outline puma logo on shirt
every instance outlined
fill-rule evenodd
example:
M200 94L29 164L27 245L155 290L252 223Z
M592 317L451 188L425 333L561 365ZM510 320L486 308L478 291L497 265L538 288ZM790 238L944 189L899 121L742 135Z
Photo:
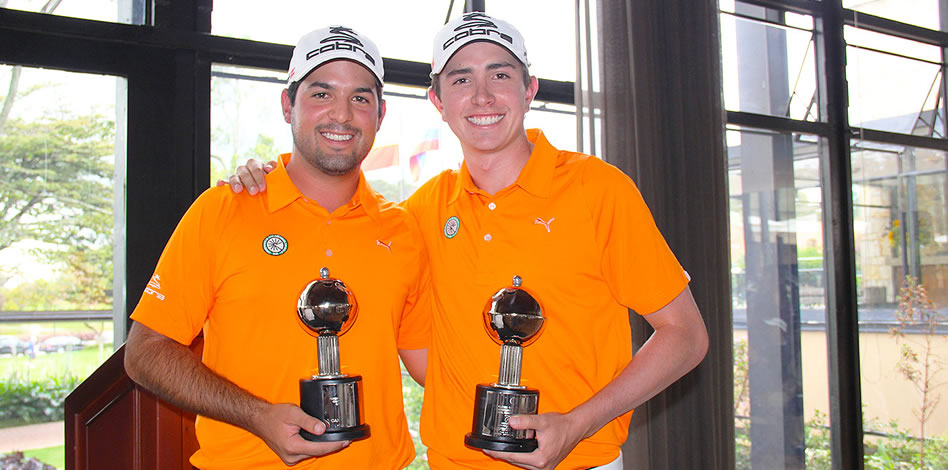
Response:
M536 224L543 225L548 233L552 230L550 230L550 225L555 219L556 218L551 218L547 221L545 221L541 218L536 218L534 222Z

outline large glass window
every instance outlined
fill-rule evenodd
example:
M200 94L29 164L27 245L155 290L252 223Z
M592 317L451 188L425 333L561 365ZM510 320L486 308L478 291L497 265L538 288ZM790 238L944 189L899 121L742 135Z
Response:
M861 12L931 29L940 29L939 5L942 0L843 0L843 7ZM855 19L858 21L858 14Z
M831 455L829 436L850 423L830 423L828 410L835 399L841 420L852 420L854 407L862 407L864 468L948 468L948 426L941 398L948 355L948 277L942 272L948 261L948 183L944 141L946 136L943 49L911 39L912 25L939 30L944 1L844 0L843 44L826 43L836 34L810 34L817 23L822 28L838 27L800 14L728 0L721 0L725 101L732 122L771 122L772 130L733 127L728 134L735 328L735 389L738 468L826 468L852 456ZM833 201L833 212L844 214L852 209L853 227L834 227L826 239L850 240L844 231L853 230L857 298L847 290L829 293L825 282L828 269L845 280L847 268L823 263L822 195L852 191L852 201ZM817 162L850 158L852 187L830 191ZM833 338L826 337L824 300L831 295L841 301L834 304L837 309L858 308L858 324L848 323L848 311L836 311L842 331ZM860 387L848 387L854 371L842 369L830 377L826 359L828 341L835 341L834 358L858 361ZM836 65L846 78L842 88L831 82L821 91L817 73ZM849 155L836 155L825 137L851 138L847 124L856 130ZM860 23L862 13L902 22L887 24L885 34L874 30L876 22ZM827 377L840 390L861 389L861 396L830 397ZM845 47L845 60L835 65L824 48ZM858 356L850 358L850 329L858 329ZM845 102L849 109L819 109L817 104ZM755 337L765 339L774 324L781 332L771 332L772 344L755 343ZM771 321L755 330L755 313ZM761 373L768 358L779 358L770 371ZM794 374L798 358L803 358L799 382ZM762 400L776 404L760 415ZM801 128L812 129L816 136L791 132ZM780 427L764 435L754 429ZM830 124L810 127L799 121ZM843 246L840 260L848 260ZM830 96L842 89L844 96Z
M271 0L264 9L258 2L242 0L219 0L214 2L212 17L212 33L216 35L295 45L301 34L320 27L338 24L350 27L369 37L376 43L383 57L431 63L432 39L445 22L450 3L440 0L426 0L407 3L370 0L351 0L342 5L321 1ZM454 2L450 15L452 19L463 11L464 2ZM252 11L253 21L248 21L248 11Z
M489 2L487 9L490 14L514 24L523 35L528 49L531 65L530 72L536 76L554 80L569 81L576 81L576 17L575 12L577 4L576 0L546 0L539 6L531 2ZM541 14L537 14L537 8L542 10Z
M909 134L944 137L945 127L943 97L940 91L942 76L941 50L933 46L855 28L847 27L844 32L847 44L847 78L849 86L849 121L852 126Z
M943 376L948 358L948 207L946 203L946 153L942 151L865 141L853 141L852 146L853 203L859 300L860 352L867 460L890 458L901 453L900 461L917 465L912 468L945 468L948 463L947 455L948 415L939 402L945 383Z
M725 107L729 110L740 111L812 121L819 120L814 53L812 17L790 13L772 14L762 8L739 3L722 3L721 20Z
M0 427L44 426L59 432L40 432L49 439L26 449L63 468L62 399L98 366L113 352L113 319L124 315L123 282L113 274L123 272L124 143L121 139L124 116L116 116L116 100L124 88L124 80L111 77L0 65L0 82L6 94L0 97L0 404ZM25 448L17 442L0 442L0 454Z
M72 1L31 0L0 0L0 7L26 11L51 14L84 19L135 24L142 24L144 20L145 0L94 0Z
M810 467L829 456L828 441L823 437L829 405L823 263L822 199L819 172L819 140L811 135L780 133L747 128L735 128L727 132L734 329L735 417L737 469L792 468Z

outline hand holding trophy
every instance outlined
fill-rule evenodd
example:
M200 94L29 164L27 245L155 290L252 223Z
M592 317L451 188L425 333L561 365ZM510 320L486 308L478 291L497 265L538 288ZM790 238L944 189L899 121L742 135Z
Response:
M511 416L537 413L540 391L520 385L522 350L538 338L544 323L542 308L535 298L521 287L522 279L514 275L512 287L504 288L494 294L483 310L486 331L496 343L501 344L501 357L498 380L495 384L480 384L476 386L475 405L472 432L465 436L465 443L471 447L508 452L531 452L539 446L533 429L518 430L510 427L508 421Z
M341 373L340 368L338 337L348 331L355 321L358 311L358 305L354 296L341 280L330 278L328 268L324 267L320 271L321 278L310 282L304 289L299 298L297 312L302 323L317 336L318 373L310 379L300 379L300 407L307 413L325 422L327 430L321 435L315 435L301 429L299 434L305 439L311 441L331 441L354 440L370 437L370 430L362 414L362 376L348 376Z

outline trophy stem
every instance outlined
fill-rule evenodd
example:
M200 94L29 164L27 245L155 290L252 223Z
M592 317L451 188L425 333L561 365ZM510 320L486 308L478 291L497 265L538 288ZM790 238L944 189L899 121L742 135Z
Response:
M498 380L498 385L513 387L520 387L520 382L522 353L523 347L514 343L504 343L501 347L501 356Z
M318 366L318 375L313 377L335 377L341 375L339 353L338 336L329 334L331 335L318 335L317 340Z

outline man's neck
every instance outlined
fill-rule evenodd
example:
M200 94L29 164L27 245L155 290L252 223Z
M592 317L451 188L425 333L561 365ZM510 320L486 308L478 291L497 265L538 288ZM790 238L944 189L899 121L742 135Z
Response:
M480 189L492 195L513 184L518 178L522 170L528 162L534 146L525 136L522 140L518 140L517 144L498 152L483 152L462 146L464 161L475 185Z
M302 157L293 155L286 165L287 172L290 179L303 196L317 203L330 213L349 202L356 191L358 187L360 171L356 169L344 175L338 176L328 175L311 166Z

